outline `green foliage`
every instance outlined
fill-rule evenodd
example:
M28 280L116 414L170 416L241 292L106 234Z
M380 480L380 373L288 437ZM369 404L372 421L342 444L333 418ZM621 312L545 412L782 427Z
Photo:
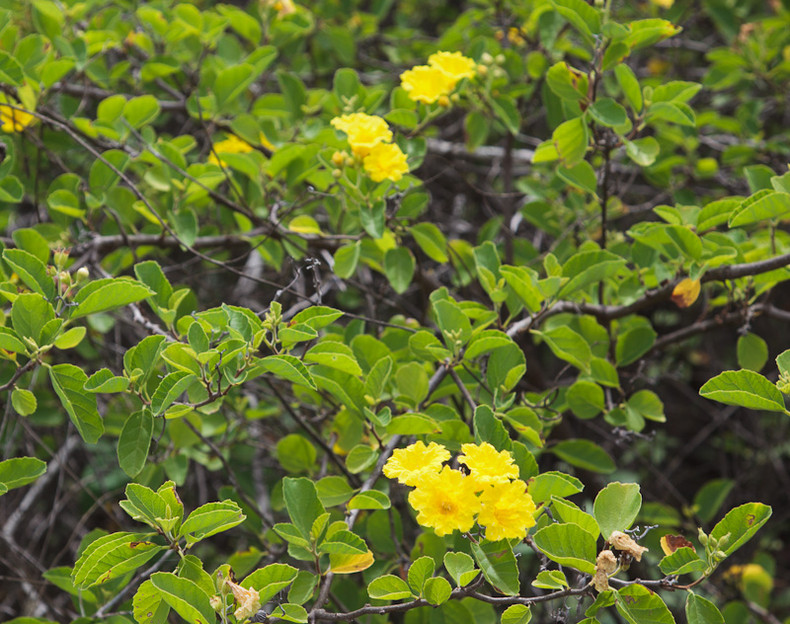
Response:
M2 599L3 612L16 620L131 623L284 621L526 622L543 621L561 604L583 622L672 623L684 608L689 624L786 616L788 602L773 555L790 536L770 516L784 517L786 394L790 393L784 285L790 275L790 177L785 95L790 87L790 8L787 3L549 0L417 4L413 0L215 3L5 0L0 5L0 221L0 371L3 521L16 589ZM417 441L457 455L486 448L500 458L475 491L441 491L438 465L411 466L401 453ZM526 504L514 509L493 495L504 480ZM468 511L457 500L477 509L469 526L441 529ZM421 508L403 483L438 502ZM23 577L32 563L45 579Z

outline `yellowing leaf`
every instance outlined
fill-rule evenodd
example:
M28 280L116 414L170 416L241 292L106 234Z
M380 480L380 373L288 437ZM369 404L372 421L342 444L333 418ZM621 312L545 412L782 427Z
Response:
M689 278L685 278L674 287L672 294L672 301L680 308L686 308L693 304L699 296L701 288L700 280L693 280Z
M366 553L360 554L344 554L330 555L330 563L331 571L335 574L350 574L362 571L370 567L374 562L374 555L369 549Z
M321 235L322 233L320 227L316 221L316 220L309 216L305 215L301 215L296 217L289 222L288 229L291 231L301 234L312 234Z
M665 555L670 555L678 549L682 547L688 547L693 549L693 544L688 540L681 536L669 534L660 537L660 545Z

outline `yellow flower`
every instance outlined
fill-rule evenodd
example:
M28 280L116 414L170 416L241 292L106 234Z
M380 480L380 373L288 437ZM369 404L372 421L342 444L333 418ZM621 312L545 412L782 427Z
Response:
M427 474L438 474L442 467L442 463L450 458L450 454L445 447L432 441L427 447L423 442L419 441L403 449L396 449L383 467L384 475L392 479L396 479L402 484L412 486L418 485Z
M217 165L226 166L225 162L217 157L221 154L235 154L252 152L254 148L251 145L234 135L230 135L228 139L218 142L213 145L213 150L208 159L208 162Z
M485 488L480 498L482 506L478 519L479 523L486 527L486 539L493 541L515 538L523 539L526 535L528 529L535 525L534 513L536 508L531 496L526 492L526 482L519 480L507 483L499 483Z
M506 483L511 479L516 479L519 475L518 467L514 464L514 460L508 451L497 452L495 448L487 441L479 445L469 443L462 445L463 455L459 457L458 461L470 469L471 477L478 485L478 491L488 484Z
M672 7L674 3L674 0L650 0L653 4L665 9L668 9Z
M428 59L429 66L437 69L452 81L452 87L463 78L467 78L472 79L475 75L477 65L475 61L463 55L459 52L442 52L433 53Z
M0 104L0 129L4 132L8 133L21 132L35 121L35 116L24 110L20 110L21 108L17 103L12 100L10 101L3 96L0 100L4 104Z
M398 181L409 171L406 156L397 144L381 143L372 148L369 154L364 158L363 163L364 168L374 182L380 182L385 179L393 181Z
M457 530L464 532L470 531L475 522L475 516L480 510L480 500L475 493L475 485L470 478L459 471L445 466L439 474L428 474L423 477L417 487L409 495L409 503L418 512L417 522L423 526L433 528L438 536L443 536Z
M392 133L384 119L378 116L373 116L362 113L353 113L334 118L330 121L333 127L347 134L349 143L355 156L363 158L377 145L391 141Z
M421 65L404 72L400 75L402 88L407 92L410 99L428 104L436 102L441 96L450 94L457 81L452 79L443 71L435 66Z

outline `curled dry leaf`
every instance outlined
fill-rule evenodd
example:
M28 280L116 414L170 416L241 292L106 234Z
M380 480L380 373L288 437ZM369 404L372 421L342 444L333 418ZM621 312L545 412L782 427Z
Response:
M609 539L609 541L615 549L626 552L632 556L637 562L641 561L641 557L644 552L648 551L648 548L639 545L628 535L619 531L613 531Z

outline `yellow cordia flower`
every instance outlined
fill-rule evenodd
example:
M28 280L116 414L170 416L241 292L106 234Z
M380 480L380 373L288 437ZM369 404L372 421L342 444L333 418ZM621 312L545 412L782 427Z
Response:
M21 132L35 121L35 116L27 111L19 110L21 107L15 102L3 97L0 100L0 128L3 132L10 133Z
M450 458L450 453L444 446L433 442L426 446L421 440L403 449L396 449L383 467L384 475L392 479L396 479L402 484L412 486L418 485L426 474L438 474L442 467L443 462Z
M442 96L448 95L454 87L457 81L451 78L436 66L420 65L406 71L400 75L402 88L406 91L410 99L428 104L436 102Z
M208 159L208 163L225 166L226 163L219 158L218 155L225 154L235 154L252 152L254 148L251 145L234 135L230 135L228 139L218 142L213 145L213 150Z
M360 158L366 157L377 144L390 142L392 138L392 133L384 119L378 116L368 115L364 113L353 113L333 118L331 122L332 126L346 134L353 153Z
M653 4L665 9L670 9L673 5L675 0L650 0Z
M408 500L412 507L418 512L417 521L420 525L433 528L436 534L441 537L456 530L467 532L474 526L475 518L481 507L480 501L475 492L476 486L471 479L459 471L444 465L441 473L424 475L416 488L409 495Z
M428 65L441 71L448 78L452 81L453 86L463 78L471 78L475 77L477 65L475 61L463 55L459 52L446 52L443 51L432 54L428 59Z
M363 164L365 170L374 182L380 182L385 179L396 181L400 180L404 174L408 173L407 157L397 144L381 143L372 148L369 154L364 157Z
M506 451L499 452L487 441L479 445L469 443L462 445L463 455L458 458L459 462L467 466L470 470L470 476L477 484L478 492L487 484L507 483L511 479L515 479L519 476L519 472L510 453Z
M479 523L486 527L486 539L493 541L515 538L523 539L526 535L528 529L536 524L533 513L537 510L533 500L526 490L526 483L520 479L507 483L499 483L489 486L484 489L480 498L482 506L478 519Z

